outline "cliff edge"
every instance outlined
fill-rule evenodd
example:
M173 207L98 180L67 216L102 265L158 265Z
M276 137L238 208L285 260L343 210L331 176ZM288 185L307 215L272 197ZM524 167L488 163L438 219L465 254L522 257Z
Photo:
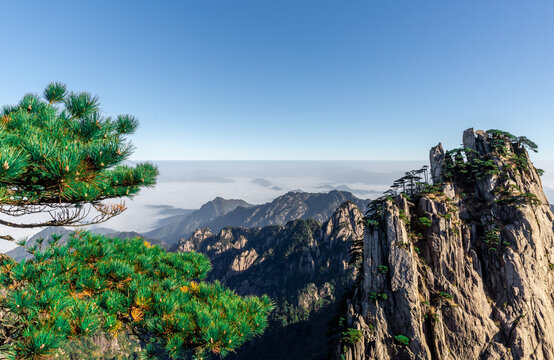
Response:
M403 177L394 189L405 189L402 193L393 192L373 202L365 219L366 227L361 255L358 283L342 317L343 323L342 336L336 350L336 358L345 360L382 359L554 359L554 250L553 215L543 191L539 173L530 160L527 150L536 150L536 145L528 139L497 130L479 131L468 129L463 134L463 148L445 152L440 144L432 149L430 155L432 184L422 184Z

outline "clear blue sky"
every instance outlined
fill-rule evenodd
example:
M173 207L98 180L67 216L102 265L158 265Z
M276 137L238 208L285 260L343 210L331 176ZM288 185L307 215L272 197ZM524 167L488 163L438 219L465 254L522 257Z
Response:
M534 139L542 150L534 159L554 160L554 2L550 0L521 1L497 0L460 1L318 0L195 1L5 1L1 2L0 105L16 103L25 92L40 92L49 81L65 81L72 90L86 90L98 95L107 114L130 113L138 117L142 125L132 139L137 148L133 159L385 159L426 159L429 147L441 140L448 147L459 146L464 128L499 128Z

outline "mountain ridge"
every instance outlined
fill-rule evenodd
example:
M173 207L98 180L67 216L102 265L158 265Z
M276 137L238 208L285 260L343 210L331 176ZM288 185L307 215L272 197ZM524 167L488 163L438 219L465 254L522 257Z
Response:
M433 184L420 192L393 194L374 202L366 220L367 226L359 253L361 259L358 283L340 315L343 323L335 354L336 360L395 359L491 359L554 359L554 251L553 214L542 189L541 179L525 148L536 149L536 145L524 137L516 137L500 130L478 131L467 129L463 135L463 148L445 152L441 144L431 149L430 156Z
M167 243L171 246L183 238L185 239L191 236L194 230L204 227L210 228L213 232L217 232L227 226L252 227L259 227L277 224L283 225L288 221L296 219L304 219L313 218L321 222L326 221L339 206L345 201L352 201L360 207L365 208L367 200L359 199L349 192L335 190L324 193L289 192L276 198L270 202L258 205L252 205L245 202L241 203L236 202L241 200L228 200L217 198L219 202L232 201L226 209L228 211L222 211L216 216L206 208L205 212L208 216L198 213L194 213L167 226L155 229L143 234L150 238L157 238Z
M207 228L197 229L189 239L182 239L175 250L179 252L190 251L200 252L209 257L213 267L208 276L208 281L219 280L241 295L268 294L277 302L277 309L272 316L271 325L267 332L259 338L246 345L234 355L229 355L229 359L246 360L263 358L269 360L288 359L291 352L295 354L295 358L314 359L326 358L328 351L326 341L327 322L334 316L336 299L341 297L347 288L353 284L355 269L349 266L350 250L354 241L363 235L362 213L356 204L347 200L337 208L326 222L321 223L313 219L299 219L290 221L283 225L271 225L249 228L228 226L215 234ZM287 343L287 352L281 351L283 343Z

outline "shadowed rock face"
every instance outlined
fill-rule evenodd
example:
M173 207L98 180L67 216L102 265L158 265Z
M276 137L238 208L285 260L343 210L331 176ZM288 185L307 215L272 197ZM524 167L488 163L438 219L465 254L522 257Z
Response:
M289 221L285 226L268 226L261 228L246 228L226 227L217 234L213 234L210 229L205 228L197 229L189 239L181 241L175 251L180 252L193 250L208 255L214 268L208 275L208 280L219 280L238 291L241 295L254 294L268 294L277 298L290 278L305 274L309 278L316 278L316 269L344 273L348 271L349 250L353 239L361 237L363 233L363 226L359 223L363 215L357 206L350 202L346 202L336 210L329 220L322 225L313 219Z
M323 225L314 219L289 221L285 226L272 225L261 228L244 228L228 227L215 234L206 228L196 230L190 238L180 242L177 251L198 251L210 257L213 268L207 280L218 280L242 295L256 295L267 294L273 298L277 306L270 321L270 327L261 337L245 345L235 354L228 355L230 359L290 359L292 354L295 359L320 359L327 358L328 351L326 334L328 321L335 315L334 301L342 295L346 288L353 285L354 271L348 264L352 242L363 237L362 213L353 202L344 202Z
M515 143L506 142L507 152L502 155L492 149L491 134L469 130L464 133L464 145L475 150L469 157L491 160L503 170L498 173L491 173L473 181L457 178L444 183L441 191L414 196L409 201L403 197L384 201L381 215L377 215L379 224L367 227L364 237L363 279L349 300L346 315L347 327L359 330L359 340L340 343L337 347L337 359L554 359L554 252L553 215L542 189L541 181L524 148ZM388 273L379 273L379 266L388 266ZM431 220L430 224L422 226L421 217ZM375 294L386 294L388 298L376 297ZM445 167L439 160L435 167ZM430 159L438 152L434 147Z

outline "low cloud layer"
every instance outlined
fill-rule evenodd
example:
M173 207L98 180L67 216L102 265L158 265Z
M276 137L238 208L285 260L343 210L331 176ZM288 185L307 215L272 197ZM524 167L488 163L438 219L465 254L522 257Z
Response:
M185 213L193 209L197 209L205 203L219 196L228 199L241 199L252 204L266 203L287 192L300 189L306 192L327 192L331 190L340 190L349 191L360 198L374 198L381 195L395 179L401 176L406 171L420 167L424 162L324 162L284 162L266 161L240 162L230 161L226 162L207 161L185 162L160 162L160 176L155 189L144 189L134 198L125 200L128 208L124 213L98 226L119 231L131 231L144 232L150 230L162 219ZM32 236L42 228L24 229L15 229L1 226L1 235L11 234L16 239L23 236ZM543 181L548 198L554 198L554 176L550 175L549 168L544 167L546 171ZM21 219L27 222L33 222L37 220L47 220L48 216L34 216ZM0 251L6 251L14 246L10 243L0 240Z

